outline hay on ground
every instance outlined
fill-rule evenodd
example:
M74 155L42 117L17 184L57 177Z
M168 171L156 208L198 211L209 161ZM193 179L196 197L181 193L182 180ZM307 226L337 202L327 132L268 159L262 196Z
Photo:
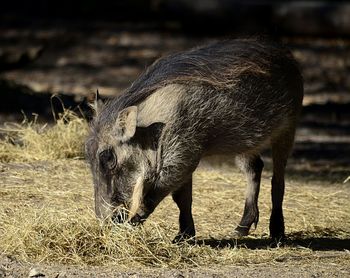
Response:
M350 261L350 257L347 252L342 252L347 246L350 235L350 190L347 184L319 184L309 180L305 183L288 179L284 205L286 229L290 242L284 247L270 248L268 244L268 224L271 204L270 199L270 173L264 171L259 202L260 210L260 221L258 227L248 238L236 240L230 237L235 226L240 219L244 202L245 181L243 176L235 170L226 171L199 169L194 176L194 195L193 212L197 231L198 245L187 244L175 245L170 242L177 232L178 211L170 197L166 199L142 227L134 228L127 225L103 225L95 218L93 208L93 187L90 173L85 161L76 159L82 157L82 146L88 125L82 120L70 114L69 118L60 120L54 126L40 126L35 123L11 126L0 144L0 253L13 256L23 261L72 264L101 265L113 265L121 268L150 266L182 268L186 267L241 264L274 264L287 260L294 260L301 264L313 260L347 265ZM330 257L321 256L322 247L340 251Z

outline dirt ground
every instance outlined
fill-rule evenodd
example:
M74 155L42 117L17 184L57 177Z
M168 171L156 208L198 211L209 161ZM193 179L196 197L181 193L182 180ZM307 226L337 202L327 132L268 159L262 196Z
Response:
M350 224L348 220L350 209L347 201L350 197L350 189L348 184L343 184L342 175L325 175L317 177L312 175L305 177L290 172L287 176L287 188L284 207L287 236L286 244L276 248L270 248L267 235L270 207L269 196L270 170L265 171L262 178L262 187L259 201L260 207L260 220L257 230L253 230L249 237L240 239L230 238L230 234L238 221L243 207L244 185L244 177L229 165L225 164L218 168L207 162L202 163L194 178L194 197L193 212L197 228L198 242L193 248L197 250L188 257L194 260L171 267L175 260L154 251L155 258L145 264L139 259L130 257L132 264L124 254L114 255L122 260L118 263L110 262L103 266L91 266L92 260L84 262L84 253L72 254L67 251L67 261L61 263L57 260L65 260L64 253L54 254L56 245L60 248L59 239L54 238L47 242L40 240L35 243L25 242L29 240L37 241L41 233L49 233L43 223L36 227L38 221L45 221L46 217L52 215L53 219L49 221L47 229L57 230L57 226L70 224L73 220L84 221L83 215L92 211L93 207L91 178L86 164L82 161L68 161L25 163L2 163L0 166L2 209L7 217L12 217L13 221L25 221L26 223L17 222L18 228L24 230L15 232L13 243L7 246L2 243L0 247L5 249L0 257L0 277L27 277L30 271L47 277L215 277L350 277ZM171 199L167 198L148 221L160 224L168 233L166 239L151 239L162 242L170 241L177 231L177 210ZM61 220L66 212L71 213L67 220ZM11 218L1 220L7 225ZM85 242L91 240L82 238L76 240ZM184 248L184 254L188 252L192 247ZM76 255L78 260L69 264ZM72 231L72 241L74 246L74 231ZM18 243L18 247L9 246ZM131 250L134 246L125 246ZM157 265L157 259L163 261ZM32 229L27 228L34 223ZM85 228L90 228L88 222ZM199 251L198 256L192 256ZM14 229L7 232L14 233ZM22 213L25 218L21 220Z
M28 277L29 273L34 269L36 273L43 275L34 277L55 277L59 278L70 277L79 277L83 278L102 277L135 278L142 277L149 278L153 277L176 278L208 278L225 277L229 278L250 277L254 278L263 277L279 277L283 278L300 277L316 278L327 277L350 277L350 266L339 266L333 263L331 257L336 258L338 252L331 252L326 255L330 258L328 262L321 265L317 262L301 266L298 263L298 258L292 258L287 262L277 262L272 266L229 266L217 268L207 268L185 269L181 270L177 269L147 269L119 270L103 267L48 265L33 265L26 263L21 263L12 258L2 256L0 260L0 277Z

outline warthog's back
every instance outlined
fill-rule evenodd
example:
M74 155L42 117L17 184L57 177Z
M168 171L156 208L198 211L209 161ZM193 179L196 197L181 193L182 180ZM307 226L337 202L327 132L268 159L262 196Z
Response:
M197 48L165 57L158 60L137 80L133 84L129 89L128 93L137 95L141 97L148 92L153 91L168 84L177 83L183 84L196 82L212 86L216 88L223 88L234 87L244 77L251 75L269 75L273 78L275 73L280 77L290 77L295 80L297 74L300 79L300 76L295 61L288 50L275 43L262 41L250 40L227 40Z

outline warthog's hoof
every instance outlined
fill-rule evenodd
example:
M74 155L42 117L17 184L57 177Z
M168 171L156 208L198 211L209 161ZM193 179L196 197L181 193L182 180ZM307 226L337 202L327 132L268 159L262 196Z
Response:
M193 233L193 235L186 233L180 233L173 239L172 243L177 244L175 243L179 243L186 242L192 244L195 242L195 238Z
M247 227L241 226L237 226L234 231L233 234L234 237L243 237L248 235L249 233L249 228Z
M282 236L278 238L271 238L271 240L269 244L269 247L274 248L285 246L286 244L287 239L285 235Z

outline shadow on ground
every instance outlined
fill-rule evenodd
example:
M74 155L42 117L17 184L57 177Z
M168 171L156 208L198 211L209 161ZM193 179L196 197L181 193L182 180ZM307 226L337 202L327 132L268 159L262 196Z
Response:
M330 236L319 236L305 235L301 232L295 232L287 235L287 239L282 243L277 245L281 246L295 248L307 248L313 251L342 251L350 249L350 238L342 239ZM234 239L236 238L228 239L219 239L212 238L208 239L198 240L197 244L201 245L205 245L209 246L213 248L230 248L243 247L254 250L261 249L265 249L273 247L276 247L276 242L275 242L268 238L252 238ZM322 232L326 233L324 234L330 233L329 229ZM340 231L332 232L335 233Z

